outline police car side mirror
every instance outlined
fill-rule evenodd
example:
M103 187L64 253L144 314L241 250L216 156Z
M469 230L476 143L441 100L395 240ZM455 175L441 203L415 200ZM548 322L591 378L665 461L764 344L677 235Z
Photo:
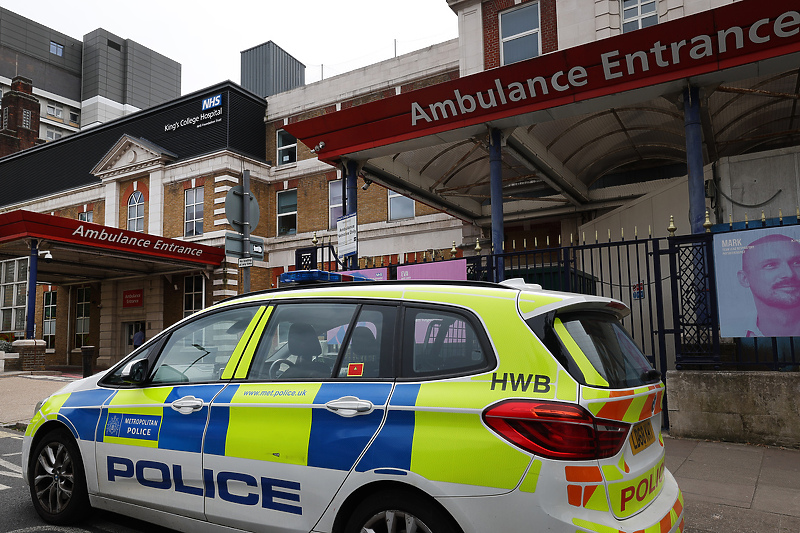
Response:
M127 363L120 374L120 378L126 383L137 385L142 384L145 380L147 376L148 359L139 359Z

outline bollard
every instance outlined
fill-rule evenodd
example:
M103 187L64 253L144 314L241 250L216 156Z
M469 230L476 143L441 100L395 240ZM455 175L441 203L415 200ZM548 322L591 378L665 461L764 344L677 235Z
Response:
M82 346L81 349L82 358L83 378L88 377L93 374L93 364L95 353L95 346Z

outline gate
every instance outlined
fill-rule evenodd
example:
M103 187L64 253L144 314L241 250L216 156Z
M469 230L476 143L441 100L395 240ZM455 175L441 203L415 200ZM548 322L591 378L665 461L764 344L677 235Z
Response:
M467 257L467 279L489 281L497 279L498 264L503 265L504 279L523 278L527 282L541 285L544 289L610 297L624 302L632 311L622 322L654 367L664 374L667 368L667 349L670 344L665 337L664 293L669 289L662 274L662 264L666 239L649 238L624 241L573 245L541 250L514 252L492 255Z
M540 284L545 289L611 297L624 302L632 312L622 321L625 327L656 369L665 377L667 369L791 370L800 368L800 337L721 338L713 252L713 233L703 234L576 244L551 248L466 257L468 280L491 281L498 279L498 264L503 270L503 279L522 278L528 283ZM316 263L322 268L342 268L330 245L298 250L297 264L309 269ZM397 264L387 264L389 279L396 279Z

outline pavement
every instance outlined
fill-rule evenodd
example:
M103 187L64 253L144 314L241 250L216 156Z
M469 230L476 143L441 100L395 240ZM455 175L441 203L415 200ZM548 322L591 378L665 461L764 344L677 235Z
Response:
M756 445L674 438L665 433L666 465L676 478L684 496L685 514L685 533L800 533L800 450ZM38 373L8 372L0 373L0 428L23 430L32 416L37 402L55 392L68 382L80 378L79 374L68 371Z

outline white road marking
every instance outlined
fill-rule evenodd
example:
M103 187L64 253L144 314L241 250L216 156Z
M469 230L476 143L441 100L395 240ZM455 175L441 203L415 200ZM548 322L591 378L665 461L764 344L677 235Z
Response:
M0 466L12 471L12 472L21 473L22 471L22 467L10 462L0 459Z

